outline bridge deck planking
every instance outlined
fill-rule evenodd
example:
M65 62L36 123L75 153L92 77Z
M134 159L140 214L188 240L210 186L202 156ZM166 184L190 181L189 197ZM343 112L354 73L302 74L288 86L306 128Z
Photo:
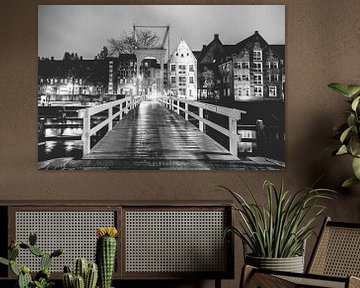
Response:
M74 160L67 164L68 168L75 168L84 169L88 168L111 169L190 169L208 170L217 169L265 169L280 169L273 163L261 164L251 160L240 160L219 144L192 124L179 115L167 109L156 102L144 101L137 108L129 112L124 119L120 121L92 148L90 153L81 160Z

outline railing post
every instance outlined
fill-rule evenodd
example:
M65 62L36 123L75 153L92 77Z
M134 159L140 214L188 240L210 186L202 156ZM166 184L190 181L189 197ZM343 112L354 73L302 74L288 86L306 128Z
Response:
M237 124L237 120L231 117L229 117L229 130L231 133L229 139L230 153L235 156L238 157L238 143Z
M134 109L135 104L134 100L134 96L132 94L131 98L130 102L131 100L130 109L130 110Z
M199 130L202 132L204 132L204 124L200 119L199 121ZM199 116L202 120L203 118L203 108L199 108Z
M185 120L188 121L188 103L185 103Z
M180 101L181 100L177 99L177 113L179 116L180 112Z
M123 103L121 102L119 106L120 116L120 120L124 119L123 118L123 107L122 109Z
M82 136L83 150L83 156L85 156L90 153L91 140L90 131L91 126L90 125L90 119L89 108L85 108L87 109L84 109L83 122L83 132Z
M174 110L174 99L171 98L170 101L171 110Z
M108 131L111 131L113 128L113 122L112 118L113 114L112 112L112 108L111 106L108 110L108 119L109 117Z

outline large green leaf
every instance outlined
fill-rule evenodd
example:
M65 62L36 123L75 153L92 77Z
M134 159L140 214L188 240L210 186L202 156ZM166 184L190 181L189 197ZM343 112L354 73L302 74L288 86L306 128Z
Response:
M338 150L336 153L336 155L343 155L348 153L348 151L346 145L342 145Z
M360 180L360 158L354 157L353 159L352 166L354 173L355 174L356 178Z
M359 104L360 98L360 96L356 97L352 102L351 107L353 111L356 111Z
M360 180L355 177L352 177L348 179L342 183L342 187L347 188L353 185L360 183Z
M351 96L358 95L356 94L360 93L360 85L348 85L347 88L348 91Z
M344 142L346 139L349 133L352 129L352 127L349 127L341 134L340 139L341 143L345 143Z
M350 91L349 93L348 89L347 85L346 85L339 83L332 83L327 86L332 89L338 93L339 94L346 97L350 98L351 96Z

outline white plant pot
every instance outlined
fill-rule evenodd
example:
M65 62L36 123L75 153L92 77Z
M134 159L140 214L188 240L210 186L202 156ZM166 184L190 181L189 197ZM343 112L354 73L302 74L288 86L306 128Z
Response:
M299 273L303 273L304 271L304 256L298 256L286 258L269 258L257 257L249 255L246 255L245 259L245 263L252 266L259 268L272 270L277 271L295 272Z

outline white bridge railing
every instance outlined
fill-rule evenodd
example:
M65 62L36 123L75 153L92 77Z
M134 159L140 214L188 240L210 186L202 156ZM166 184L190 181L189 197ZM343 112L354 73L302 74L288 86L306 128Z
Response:
M108 131L113 130L113 122L118 116L120 121L126 113L135 108L139 105L142 100L142 96L131 96L118 100L95 106L84 109L78 110L78 117L83 119L83 132L81 137L83 144L83 156L87 155L90 151L91 147L91 136L93 135L103 128L103 127L108 126ZM106 119L100 123L93 127L91 127L91 117L105 111L109 111ZM119 109L117 112L113 113L114 107Z
M199 130L204 132L204 124L209 126L221 133L229 138L229 150L232 155L238 157L238 144L241 140L241 136L237 134L237 121L241 120L242 114L246 114L246 111L200 102L196 101L192 101L174 97L165 96L157 99L157 100L170 110L174 110L179 115L182 110L185 115L185 120L189 120L189 116L193 117L199 121ZM218 114L223 115L228 117L228 129L221 126L209 120L204 118L204 110L210 111ZM196 107L199 113L197 114L189 110L189 106ZM184 103L184 107L181 107L180 103Z

